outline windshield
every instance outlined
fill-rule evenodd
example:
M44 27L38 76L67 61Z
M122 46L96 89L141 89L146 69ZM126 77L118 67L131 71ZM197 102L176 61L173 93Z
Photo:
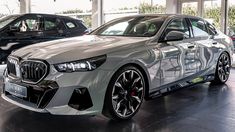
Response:
M8 24L10 23L18 17L19 16L15 15L13 16L7 16L0 19L0 29L4 27Z
M96 35L107 36L121 36L140 37L150 37L155 35L158 31L163 23L165 19L163 17L159 16L140 16L136 17L126 17L121 19L117 19L108 23L105 25L99 28L90 34Z

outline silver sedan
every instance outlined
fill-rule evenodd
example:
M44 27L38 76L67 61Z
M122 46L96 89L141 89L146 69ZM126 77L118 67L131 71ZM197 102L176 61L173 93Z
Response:
M180 88L199 83L210 81L215 84L225 83L229 77L233 51L234 49L231 38L223 34L202 18L179 15L137 15L116 19L103 25L94 31L89 35L41 43L23 48L14 52L8 57L7 68L4 74L4 85L2 97L6 100L21 107L34 111L41 112L48 112L52 114L69 115L91 115L102 114L110 118L117 120L124 120L131 119L138 111L144 99L149 100Z

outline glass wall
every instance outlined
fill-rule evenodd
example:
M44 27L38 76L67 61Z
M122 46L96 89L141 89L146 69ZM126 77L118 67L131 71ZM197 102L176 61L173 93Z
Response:
M0 17L4 15L13 14L19 14L20 8L20 2L17 0L0 0Z
M118 0L118 3L116 0L115 2L111 0L103 0L103 4L104 18L104 23L105 23L116 18L122 17L126 16L139 14L139 0Z
M160 14L166 13L166 0L142 0L140 1L139 10L141 14L150 14L152 13L153 15L153 13Z
M198 2L183 2L182 5L181 13L187 15L197 16L198 14Z
M221 5L221 0L213 0L209 1L204 1L203 7L204 6L203 14L203 18L207 19L207 20L218 28L222 27L221 26L221 8L222 10Z
M45 13L58 14L68 16L79 19L83 20L86 26L90 28L91 26L91 16L92 2L89 0L68 0L70 1L62 0L55 0L57 1L51 0L47 0L42 2L42 0L31 0L31 12L34 13Z
M110 0L103 0L104 18L104 22L107 22L113 19L124 16L139 14L162 14L166 12L166 0L118 0L118 2L114 2Z

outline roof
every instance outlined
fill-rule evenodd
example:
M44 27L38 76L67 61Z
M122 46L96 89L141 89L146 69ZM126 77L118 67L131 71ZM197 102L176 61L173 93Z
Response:
M28 13L24 14L14 14L17 16L25 16L38 15L46 17L46 16L49 17L55 17L69 19L77 20L79 19L71 18L73 17L59 15L53 14L49 14L35 13Z
M132 17L145 16L153 16L166 17L166 18L171 17L188 17L192 18L192 17L196 18L200 18L202 17L188 15L180 14L140 14L136 15L132 15L128 17Z

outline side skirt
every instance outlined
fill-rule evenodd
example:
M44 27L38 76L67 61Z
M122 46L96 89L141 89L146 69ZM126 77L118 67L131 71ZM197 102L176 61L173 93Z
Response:
M173 83L171 83L154 89L158 89L157 90L150 92L148 97L144 98L147 100L151 100L158 97L164 96L174 91L184 88L201 83L208 82L214 80L215 75L213 74L208 74L210 75L200 76L196 77L187 79L183 79Z

